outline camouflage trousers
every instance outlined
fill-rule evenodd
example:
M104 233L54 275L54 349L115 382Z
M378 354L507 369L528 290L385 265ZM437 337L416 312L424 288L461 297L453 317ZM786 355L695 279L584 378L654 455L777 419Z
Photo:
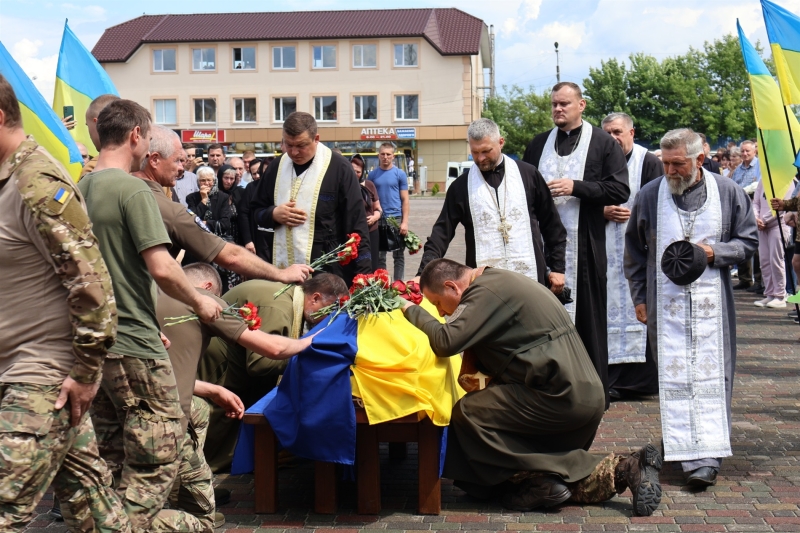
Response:
M193 395L189 424L181 453L178 477L171 491L169 501L172 508L182 510L190 513L202 521L214 523L215 505L213 485L213 475L203 453L203 449L209 425L210 411L210 405L202 398Z
M592 473L587 477L569 485L572 496L568 501L578 503L597 503L609 500L617 494L615 483L615 470L622 457L616 455L612 452L607 456L597 465Z
M92 419L95 426L101 456L106 459L118 480L116 489L135 532L171 531L196 532L210 531L213 524L205 523L182 511L163 509L173 484L178 476L180 453L185 435L181 422L183 415L180 407L176 383L170 359L153 360L109 354L104 364L102 386L92 406Z
M70 531L130 532L131 528L123 507L111 486L111 476L104 462L99 455L91 419L85 415L78 427L70 427L70 404L59 410L53 409L61 386L14 383L0 385L0 491L0 531L21 530L31 520L34 510L51 484L61 503L63 516Z

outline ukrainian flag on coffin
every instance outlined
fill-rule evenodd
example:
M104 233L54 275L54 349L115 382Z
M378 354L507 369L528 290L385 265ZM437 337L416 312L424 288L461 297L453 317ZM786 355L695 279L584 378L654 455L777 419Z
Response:
M796 155L792 147L789 126L796 143L800 142L800 126L793 112L785 113L780 91L777 84L756 50L746 37L737 19L737 27L744 61L750 80L752 102L756 125L759 130L758 141L759 161L764 189L768 197L783 198L787 192L797 171L794 165Z
M72 106L75 123L75 128L70 132L73 138L86 146L90 155L96 156L97 152L91 140L84 118L89 105L96 98L104 94L113 94L119 96L118 92L108 75L94 57L85 47L65 22L57 68L53 107L58 116L63 116L65 106Z
M79 179L82 166L82 157L74 141L63 124L53 111L28 77L12 57L0 41L0 73L6 78L13 88L20 105L24 131L30 135L56 159L62 163L75 181Z

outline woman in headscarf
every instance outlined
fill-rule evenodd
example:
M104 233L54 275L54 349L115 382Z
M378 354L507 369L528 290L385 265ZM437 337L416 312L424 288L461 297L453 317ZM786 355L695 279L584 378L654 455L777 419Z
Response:
M370 245L370 249L372 260L372 270L378 269L379 244L378 223L381 217L382 211L377 191L373 183L367 179L366 166L363 157L359 154L355 154L350 159L353 169L361 187L362 197L364 201L366 218L369 230Z
M233 242L242 245L247 243L241 243L238 221L238 214L241 203L244 196L244 188L240 187L236 184L236 169L229 165L224 164L217 170L217 175L220 191L228 195L230 198L232 213L231 221L232 225L232 233Z

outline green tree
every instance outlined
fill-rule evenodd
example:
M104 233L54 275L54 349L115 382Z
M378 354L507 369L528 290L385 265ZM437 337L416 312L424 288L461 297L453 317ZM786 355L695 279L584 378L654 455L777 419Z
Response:
M663 127L660 111L664 104L664 96L662 92L666 82L666 78L663 68L656 58L642 53L631 55L629 59L631 64L627 77L628 89L628 112L634 120L637 139L651 145L656 144L665 131Z
M503 86L502 95L488 99L482 116L490 119L497 123L505 140L504 153L521 157L535 134L548 130L553 127L550 110L551 105L549 90L539 95L532 88L526 92L522 87L515 85L511 87Z
M583 94L587 102L587 106L584 115L592 124L599 125L601 120L611 112L628 112L628 84L627 80L628 74L625 64L613 59L602 61L599 69L590 67L589 77L585 79L583 83L584 89Z

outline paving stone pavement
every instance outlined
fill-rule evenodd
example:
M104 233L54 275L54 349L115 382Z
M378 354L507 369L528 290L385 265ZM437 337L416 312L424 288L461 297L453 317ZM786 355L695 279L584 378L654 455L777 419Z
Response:
M652 517L631 517L629 491L601 505L565 505L548 512L519 513L503 510L498 503L473 500L446 480L442 482L442 512L440 516L416 515L416 448L411 444L406 460L391 460L385 445L381 448L381 476L382 512L375 516L355 515L355 483L344 480L340 485L340 509L337 515L313 514L313 463L299 460L279 472L280 510L277 514L255 515L252 476L218 476L216 484L232 490L232 501L220 509L228 519L224 527L216 531L231 533L284 533L334 529L338 533L378 530L388 533L422 530L523 531L595 531L714 532L737 531L778 532L800 531L800 438L800 342L800 327L786 317L787 310L760 309L751 304L757 297L736 291L738 353L733 400L732 457L724 461L717 485L702 492L693 492L682 486L682 473L677 465L666 464L661 477L664 492L661 506ZM615 402L605 416L591 451L625 453L649 443L660 443L659 405L656 396L636 401ZM441 209L441 199L413 199L411 229L424 237ZM37 509L40 514L27 532L54 532L67 530L62 523L53 522L47 514L53 497L50 493ZM449 257L463 260L463 236L455 236ZM420 256L412 256L405 270L408 277L415 273Z

